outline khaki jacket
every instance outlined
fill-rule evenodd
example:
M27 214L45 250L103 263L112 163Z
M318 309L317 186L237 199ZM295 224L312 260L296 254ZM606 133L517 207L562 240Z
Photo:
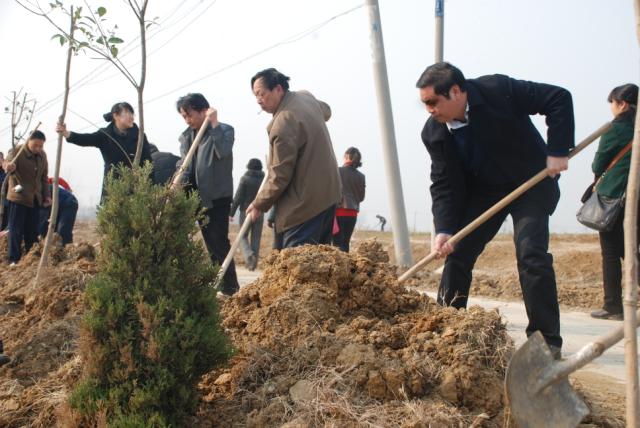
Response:
M42 206L45 199L50 196L47 179L48 175L48 164L45 151L37 155L29 151L29 147L25 147L15 163L16 169L14 173L9 176L8 190L7 199L12 202L29 207L34 207L34 201L37 201L38 205ZM21 145L19 145L8 152L7 161L13 160L14 156L19 153ZM19 184L22 186L23 190L18 193L14 191L15 186Z
M341 187L338 167L329 133L325 123L331 115L329 105L317 100L309 91L286 92L267 129L270 141L267 180L253 203L256 208L264 212L276 205L275 231L281 232L298 225L312 218L341 200Z

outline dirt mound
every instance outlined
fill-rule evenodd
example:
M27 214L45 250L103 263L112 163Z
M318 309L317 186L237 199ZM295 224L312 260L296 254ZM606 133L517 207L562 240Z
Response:
M602 286L601 254L597 235L554 235L551 240L550 251L553 255L559 302L563 307L586 309L596 309L602 306L603 293ZM489 243L475 265L470 292L471 297L486 297L503 300L522 300L522 294L519 282L513 243L509 236L499 235ZM406 283L421 290L437 291L440 281L439 267L444 263L437 260L416 275Z
M79 374L79 360L76 356L76 342L80 317L84 310L84 290L86 282L95 274L95 251L91 245L82 243L65 246L55 245L51 253L51 265L38 286L34 284L41 248L37 245L14 267L3 266L0 272L0 336L3 340L6 352L11 356L12 361L0 369L0 426L55 426L55 411L66 398L66 393ZM6 246L6 236L0 239L0 254Z
M222 308L224 323L238 351L230 367L205 376L201 385L204 397L198 420L199 426L286 426L290 427L375 425L380 426L456 426L482 422L487 426L501 426L504 406L502 392L503 370L513 347L498 314L475 307L466 312L437 306L426 296L399 286L385 251L379 243L369 241L353 254L345 254L332 247L307 247L285 250L271 255L265 262L269 267L259 279L225 302Z

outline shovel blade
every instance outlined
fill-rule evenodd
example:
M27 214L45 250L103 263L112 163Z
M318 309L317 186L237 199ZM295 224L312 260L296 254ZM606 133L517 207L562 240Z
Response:
M506 392L512 416L516 421L519 428L549 427L562 428L576 427L589 412L587 406L570 385L567 377L544 388L537 393L533 393L532 388L541 377L553 369L556 362L548 348L541 333L536 331L514 354L510 361L507 369L505 382Z

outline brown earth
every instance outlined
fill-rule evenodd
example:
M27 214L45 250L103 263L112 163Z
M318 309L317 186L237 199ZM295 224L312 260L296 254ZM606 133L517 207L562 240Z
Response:
M78 324L84 309L84 290L87 280L95 274L95 252L91 245L83 243L70 245L63 249L58 244L51 252L51 265L39 285L35 286L35 276L40 256L40 249L37 244L15 267L9 268L5 263L7 249L7 236L0 238L0 257L4 261L0 273L0 336L3 340L6 353L11 356L12 362L0 368L0 427L18 427L27 426L48 427L56 425L56 413L64 402L68 392L80 373L80 361L77 355Z
M566 308L585 310L599 309L602 304L602 278L601 255L598 234L552 234L550 241L550 252L554 258L554 264L557 280L559 303ZM489 243L476 263L470 294L500 300L521 300L522 296L518 280L514 246L511 235L499 234ZM440 274L435 272L443 265L442 260L436 260L419 273L408 284L422 290L436 291L440 280ZM377 240L389 254L391 263L395 262L393 239L389 232L380 232L356 230L352 239L352 246L356 246L361 242L371 239ZM430 247L430 234L414 233L411 237L412 254L414 263L427 255ZM272 238L272 230L264 227L261 243L261 258L258 265L259 270L265 268L265 256L271 252ZM237 265L244 266L243 254L238 249L234 258ZM231 228L230 238L234 240L237 226Z
M230 366L205 378L201 386L205 399L200 411L200 426L314 426L442 426L467 426L476 422L477 426L501 426L504 418L503 385L504 367L514 347L498 314L475 307L466 312L437 306L429 297L398 285L387 255L379 243L364 243L357 252L347 255L332 247L307 247L285 250L266 259L267 268L259 279L225 302L223 309L224 322L238 351Z
M348 256L329 247L305 248L275 253L263 260L264 275L232 298L222 301L223 321L238 351L228 367L207 374L200 385L202 400L197 416L190 423L195 426L353 427L358 426L510 426L502 394L502 377L512 346L497 313L474 307L465 312L436 306L427 296L396 286L394 269L387 261L388 234L379 236L379 243L365 242L361 249ZM53 250L52 265L40 286L33 285L40 249L36 247L14 268L0 266L0 335L13 362L0 368L0 427L36 427L65 426L66 397L82 370L76 344L79 320L84 310L83 293L86 282L95 274L94 247L83 243ZM592 379L577 375L575 383L594 411L584 426L623 426L623 391L603 388L603 380L597 376ZM76 235L95 243L100 242L90 226L85 224ZM508 245L497 246L505 252L488 259L482 270L508 256ZM587 265L566 271L568 279L585 272ZM0 259L6 259L6 238L0 238ZM580 239L566 244L565 248L594 244ZM571 250L565 262L572 267ZM262 244L270 246L268 237Z
M558 300L563 307L587 311L600 308L602 304L602 274L600 244L597 234L553 234L550 239L549 252L553 255L558 291ZM486 297L499 300L522 300L522 295L518 279L514 245L510 235L500 234L489 243L479 258L474 269L470 295ZM421 290L437 290L440 279L439 268L443 265L443 260L435 260L407 283ZM411 238L414 263L429 253L430 235L422 234ZM381 237L391 255L394 250L389 237Z

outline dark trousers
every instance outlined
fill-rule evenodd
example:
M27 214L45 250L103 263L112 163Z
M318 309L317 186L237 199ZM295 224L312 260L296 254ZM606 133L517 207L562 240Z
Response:
M200 221L200 226L204 241L213 264L216 264L221 266L231 247L228 237L230 207L232 200L231 198L221 198L213 201L213 207L205 209L204 214L206 218L204 222ZM221 290L224 294L231 295L238 291L239 288L234 261L232 261L225 274L221 286Z
M69 203L59 207L55 230L61 237L63 246L73 242L73 231L78 209L78 205L75 203ZM39 232L42 237L45 237L48 231L51 210L50 206L45 208L41 208L40 213L40 221Z
M603 309L614 314L623 312L622 297L622 261L624 258L624 231L623 227L624 217L624 209L616 221L612 230L605 232L599 232L602 257L603 285L604 293L604 302ZM638 230L640 238L640 226Z
M552 256L548 252L549 233L548 226L549 216L538 199L526 193L471 233L456 245L453 252L446 259L438 295L438 303L459 308L466 307L472 276L473 266L487 243L496 235L507 215L512 215L518 272L524 301L529 323L526 329L527 337L539 330L548 344L561 348L559 309L555 276L552 264ZM495 196L477 195L472 194L468 203L464 223L468 224L499 200L502 195Z
M19 204L10 201L9 220L9 252L8 254L9 262L18 262L21 257L21 244L24 239L25 251L28 252L32 246L37 240L39 215L39 207L36 202L32 208Z
M283 233L281 232L276 232L275 227L273 230L273 236L272 249L279 250L283 249Z
M336 218L339 226L339 230L337 234L333 235L333 245L338 247L345 252L349 252L350 248L350 240L354 230L357 221L357 217L340 216Z
M323 211L314 217L306 221L301 224L288 229L283 232L283 248L290 248L300 246L307 244L315 245L322 244L331 244L332 231L333 227L333 221L335 214L335 205Z
M9 210L9 203L5 199L4 204L4 209L0 226L0 231L2 231L8 228Z

